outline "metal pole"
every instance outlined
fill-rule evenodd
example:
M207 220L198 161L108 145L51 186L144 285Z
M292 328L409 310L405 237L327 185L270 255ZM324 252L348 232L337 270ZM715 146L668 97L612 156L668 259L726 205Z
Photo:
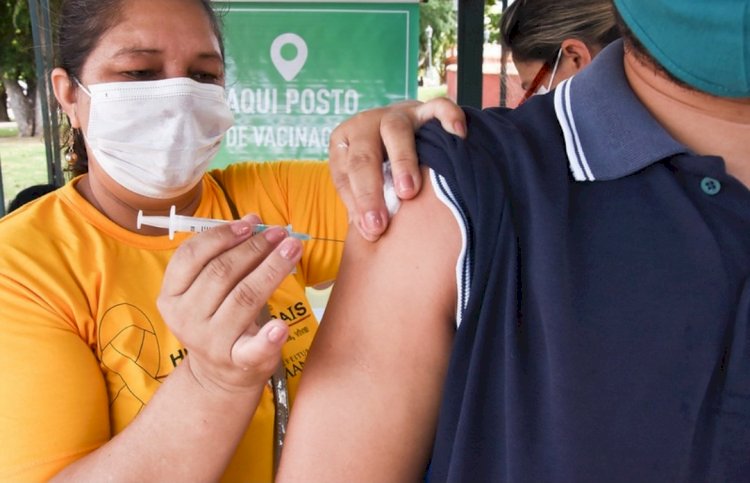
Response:
M42 6L43 21L45 26L46 53L45 64L47 68L45 71L45 90L48 108L50 125L52 134L51 139L53 157L49 166L56 186L62 186L65 180L61 162L60 133L59 119L58 114L59 110L52 86L50 74L55 65L55 61L54 42L51 25L49 0L41 0Z
M54 63L54 57L50 17L49 0L28 0L34 46L38 96L41 103L41 108L48 174L48 182L57 186L64 184L64 178L61 166L60 154L59 127L57 116L57 105L53 95L49 73Z
M427 41L428 66L428 69L433 67L432 66L432 46L431 42L433 31L432 26L428 25L425 30Z
M458 44L457 73L458 77L457 86L457 104L482 108L482 82L483 36L484 0L459 0L458 15Z
M508 57L508 53L505 47L501 45L502 51L501 50L500 67L500 79L499 86L500 90L499 97L499 101L500 107L507 107L507 68L506 66ZM508 0L502 0L502 10L504 13L507 8L508 4Z

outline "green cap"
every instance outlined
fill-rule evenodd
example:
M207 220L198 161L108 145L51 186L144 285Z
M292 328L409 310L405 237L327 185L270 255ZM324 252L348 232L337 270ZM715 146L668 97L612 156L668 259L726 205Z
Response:
M626 24L650 54L664 69L685 83L701 91L724 97L750 97L750 0L614 0L617 9Z

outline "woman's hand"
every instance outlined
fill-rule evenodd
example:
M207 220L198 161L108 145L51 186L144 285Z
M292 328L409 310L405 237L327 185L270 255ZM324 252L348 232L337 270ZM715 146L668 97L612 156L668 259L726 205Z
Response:
M381 165L386 156L391 162L395 187L399 198L405 200L413 198L421 188L421 179L415 145L415 132L428 121L434 118L438 119L445 130L461 137L465 137L466 131L465 116L461 108L447 98L437 98L424 103L417 101L404 101L386 107L364 111L343 122L331 134L329 148L329 164L334 183L348 209L350 218L364 238L371 241L377 240L387 228L388 214L383 195L383 180Z
M195 378L204 388L231 392L255 389L266 382L280 362L280 350L287 338L288 328L282 320L272 319L263 325L258 319L272 293L295 266L302 253L301 241L288 237L284 227L273 227L253 237L251 228L261 220L254 216L249 216L197 235L183 243L174 254L167 268L157 304L162 315L172 331L188 350L188 363Z

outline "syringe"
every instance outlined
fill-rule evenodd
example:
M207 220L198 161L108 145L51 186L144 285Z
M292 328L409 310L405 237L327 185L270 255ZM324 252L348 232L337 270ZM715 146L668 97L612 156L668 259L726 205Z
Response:
M229 222L228 220L194 217L181 215L177 215L174 204L170 209L170 216L145 216L140 209L137 218L137 230L143 225L169 229L169 238L173 240L175 232L202 232L212 228ZM287 225L285 228L289 236L304 241L315 239L304 233L294 232L291 225ZM271 227L277 225L257 224L253 226L253 234L260 233ZM337 240L326 240L329 241L339 241Z

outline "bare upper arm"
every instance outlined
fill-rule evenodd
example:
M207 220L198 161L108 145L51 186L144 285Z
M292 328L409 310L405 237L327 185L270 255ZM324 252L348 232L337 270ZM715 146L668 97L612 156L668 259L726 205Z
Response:
M312 348L294 407L279 477L280 481L394 481L419 479L429 456L454 327L456 300L455 267L460 248L460 234L453 215L435 196L428 182L417 199L403 204L387 233L376 243L365 242L354 230L350 231L339 276L322 324Z

